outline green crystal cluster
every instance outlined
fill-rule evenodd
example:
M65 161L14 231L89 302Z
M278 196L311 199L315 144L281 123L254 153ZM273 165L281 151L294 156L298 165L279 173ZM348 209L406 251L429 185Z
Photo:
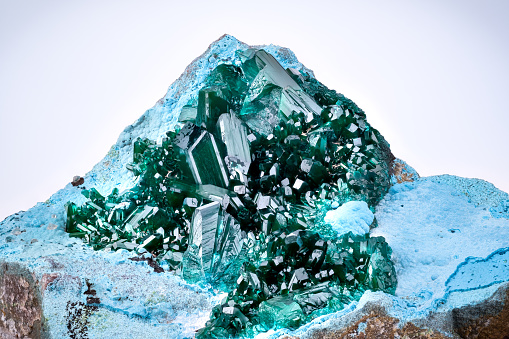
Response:
M72 203L66 204L67 219L66 230L71 236L81 237L95 249L120 249L135 250L139 252L149 251L155 253L158 259L162 259L164 254L168 253L165 259L171 259L170 264L177 268L180 254L187 249L188 227L186 228L186 213L192 213L189 208L182 207L184 200L179 194L163 189L164 185L173 179L181 176L177 160L177 154L172 143L175 133L168 131L168 138L164 139L161 146L157 146L152 141L137 139L134 144L133 162L127 167L140 177L138 185L122 194L115 188L108 197L104 197L95 189L83 190L82 194L89 199L83 206L79 207ZM173 253L178 253L174 259Z
M394 293L397 279L390 258L390 249L382 237L356 236L349 233L338 238L323 221L323 213L333 201L340 204L350 200L364 200L372 207L376 206L390 185L389 167L393 158L388 145L379 132L367 123L364 112L350 100L326 87L307 74L291 69L285 69L265 50L250 49L236 52L241 61L240 66L221 64L212 71L198 95L183 108L179 117L180 127L168 133L160 145L144 138L134 141L133 162L127 166L139 179L137 186L120 194L116 189L106 198L94 189L82 191L88 200L82 207L68 202L66 230L72 236L81 237L96 249L128 249L139 253L150 252L158 261L167 261L170 267L189 282L205 281L230 294L213 310L210 321L196 335L201 338L247 336L274 328L293 328L319 315L339 309L346 303L359 297L366 288Z
M395 271L390 260L391 251L383 237L371 238L367 235L355 236L349 233L333 241L325 241L318 233L301 229L290 233L279 230L266 237L262 235L260 241L254 246L249 262L245 264L242 273L232 291L222 303L213 309L211 319L205 328L198 331L197 338L226 338L241 335L249 337L259 332L280 328L295 328L318 316L339 310L346 304L359 298L366 289L377 290L394 293L396 285Z

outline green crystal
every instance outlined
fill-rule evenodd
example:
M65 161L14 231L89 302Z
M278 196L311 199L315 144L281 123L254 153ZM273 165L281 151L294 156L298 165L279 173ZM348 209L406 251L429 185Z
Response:
M220 204L217 202L213 202L197 208L194 213L192 218L189 243L194 245L200 248L202 264L205 273L209 273L211 269L215 242L215 236L222 220L220 213Z
M218 86L216 86L206 89L200 90L198 100L198 107L197 111L196 124L203 127L207 128L209 130L213 130L214 127L217 120L220 115L229 111L228 104L222 92L222 88Z
M197 117L197 108L189 105L187 105L183 107L179 116L179 122L195 122Z
M200 129L191 123L187 123L177 136L177 146L186 154L186 158L194 179L197 184L209 184L221 187L227 187L228 179L223 160L220 155L216 141L213 135L205 130Z
M235 261L241 253L244 246L244 239L241 232L240 225L231 215L224 213L222 222L216 231L214 250L215 257L212 268L212 272L219 278L223 277L228 268L235 264Z
M295 329L300 325L304 317L302 309L298 303L294 301L292 297L288 296L280 296L268 300L261 303L259 307L259 321L266 330L270 329L285 328Z
M312 120L315 115L319 115L322 109L300 87L276 60L274 57L262 50L255 52L252 61L247 63L257 66L248 68L252 74L257 68L259 70L248 91L240 114L242 118L251 129L265 136L269 135L281 120L287 121L294 112L304 114L308 122Z
M200 253L200 247L194 244L191 244L186 251L183 256L181 263L181 269L183 278L188 281L196 283L200 281L205 275L203 267L202 259Z
M247 128L235 114L231 113L225 113L220 116L217 123L218 132L221 140L225 144L226 161L229 172L230 175L240 181L247 184L247 176L251 161L251 155L249 142L247 136Z

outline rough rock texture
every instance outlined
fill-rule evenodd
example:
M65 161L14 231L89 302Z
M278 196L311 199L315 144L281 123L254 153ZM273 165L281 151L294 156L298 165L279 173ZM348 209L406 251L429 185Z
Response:
M304 339L369 338L449 338L504 339L509 338L509 283L504 283L499 286L491 296L477 303L473 303L460 307L430 313L425 317L411 321L402 321L392 314L393 309L391 303L384 297L375 298L355 310L315 328L312 328L302 335L281 335L280 339Z
M0 262L0 338L41 338L45 337L42 332L43 322L43 317L41 295L34 276L27 270L18 264L12 263Z
M452 316L454 331L463 338L509 338L509 285L504 285L497 290L492 297L476 305L469 305L459 308L452 309Z
M391 172L391 180L393 184L398 183L408 182L412 182L420 177L418 173L411 167L407 163L400 159L397 158L392 161L390 170Z
M420 328L411 323L407 323L403 326L399 327L399 320L393 317L388 316L382 313L373 312L363 317L347 328L340 330L321 330L314 333L310 338L317 339L356 338L363 339L392 338L396 338L400 337L407 338L422 338L439 339L447 337L430 329L426 329Z
M438 339L451 337L427 326L418 326L411 322L402 322L397 318L389 314L390 305L385 298L381 298L366 303L362 306L340 318L334 320L321 328L313 329L302 335L298 336L282 336L281 339L317 339L356 338L367 339L390 338L429 338Z
M2 263L0 275L0 338L75 338L110 337L121 333L123 338L138 338L144 335L149 338L168 337L190 337L208 317L214 299L209 299L210 295L207 291L187 284L179 278L168 272L156 273L146 260L131 261L132 253L116 253L111 255L112 261L105 258L103 253L95 253L90 249L84 248L85 252L68 258L56 255L43 256L34 260L25 268L22 260L18 263ZM80 261L80 256L87 259ZM196 323L188 321L192 318Z

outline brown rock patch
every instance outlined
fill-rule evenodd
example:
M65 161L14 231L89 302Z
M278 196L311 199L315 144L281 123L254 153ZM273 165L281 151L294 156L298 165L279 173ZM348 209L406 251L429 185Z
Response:
M70 183L74 186L79 186L83 184L84 182L84 178L79 176L74 176L72 182Z
M509 339L509 287L506 285L498 289L493 296L485 301L475 305L471 305L460 308L453 309L452 314L453 324L455 332L462 338L497 339Z
M394 176L396 179L398 183L408 182L412 182L416 179L412 173L408 173L406 165L396 160L392 162L392 165L390 169L390 174Z
M30 272L19 264L0 262L0 334L2 338L43 338L42 330L43 322L41 295L36 285L36 281Z
M135 257L131 258L128 259L134 261L138 262L141 261L146 261L148 265L154 269L154 272L159 273L165 272L163 271L165 270L161 267L159 265L153 258Z
M415 338L438 339L447 338L446 336L428 329L419 328L410 322L401 327L399 326L399 320L395 318L379 313L372 312L364 316L356 322L346 328L338 330L321 330L314 332L310 337L314 339L337 339L350 338L369 339L402 338Z

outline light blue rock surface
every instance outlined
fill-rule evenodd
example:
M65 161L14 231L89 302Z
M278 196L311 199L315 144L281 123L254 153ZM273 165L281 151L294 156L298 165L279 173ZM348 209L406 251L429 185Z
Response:
M370 226L373 222L374 216L370 210L366 202L362 201L350 201L345 203L336 209L333 209L327 212L324 221L328 223L332 226L333 230L337 232L338 236L351 232L356 235L363 235L369 232Z

